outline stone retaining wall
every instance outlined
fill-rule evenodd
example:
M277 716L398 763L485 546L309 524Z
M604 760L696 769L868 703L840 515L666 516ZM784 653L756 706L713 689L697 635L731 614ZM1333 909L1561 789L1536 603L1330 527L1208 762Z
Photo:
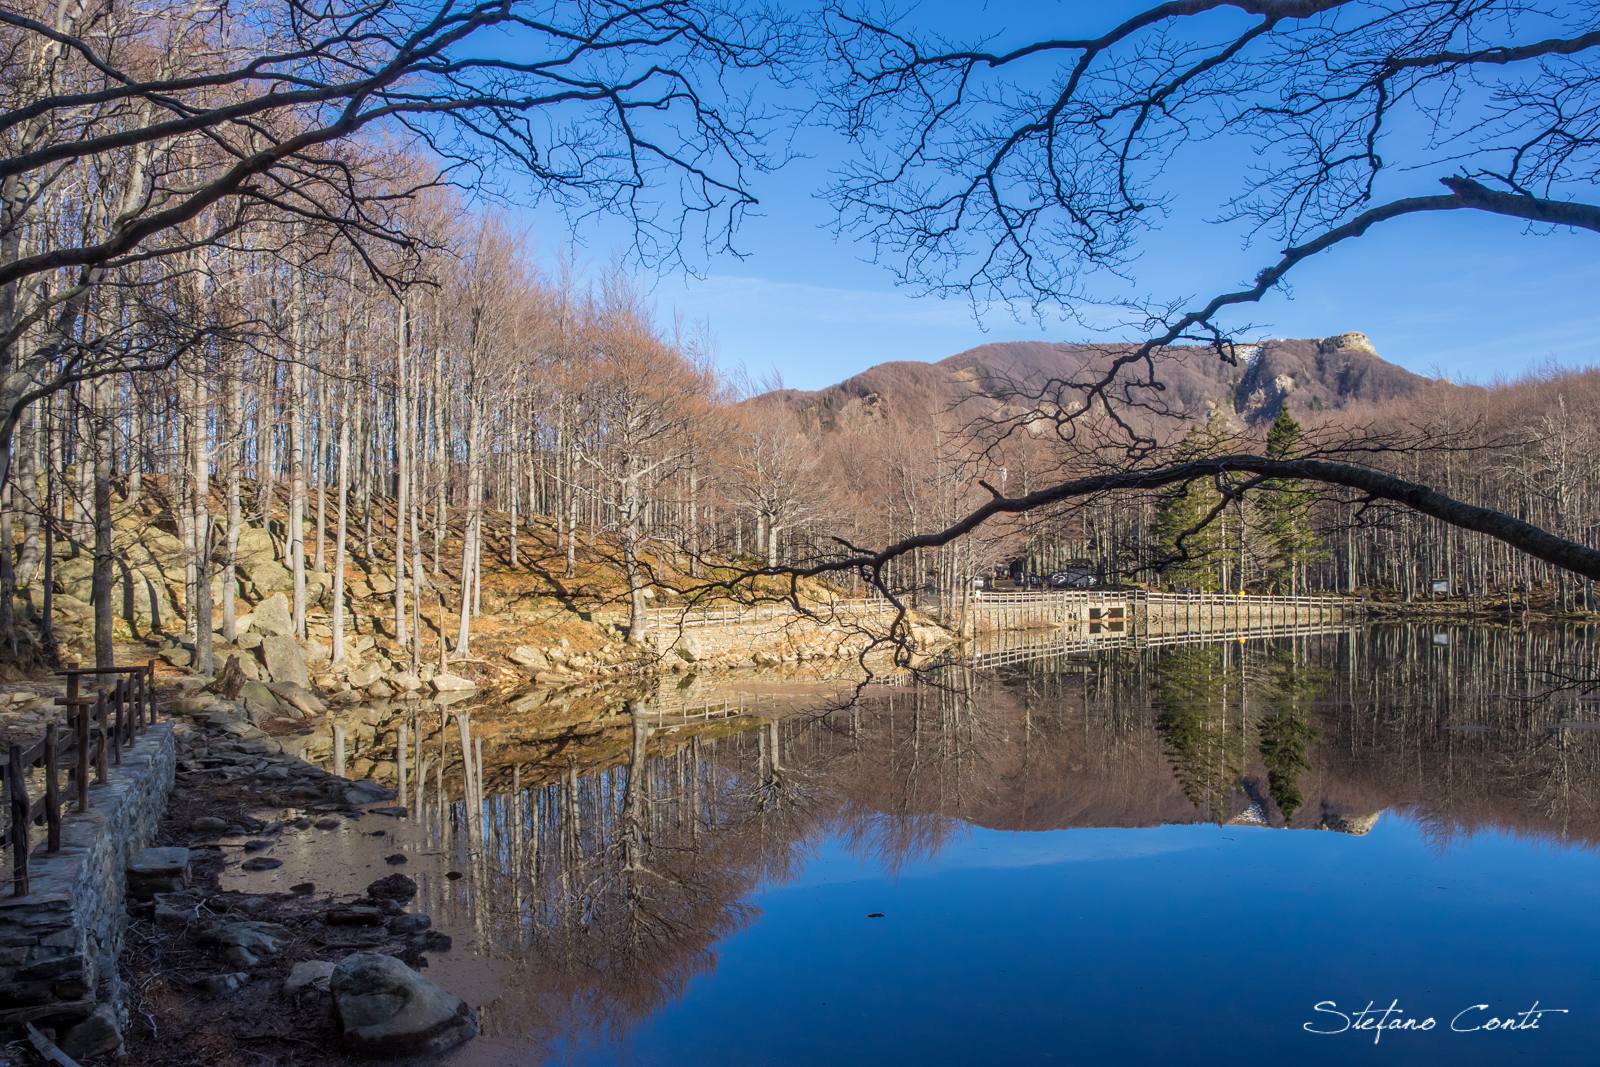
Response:
M650 631L646 635L646 645L661 655L669 667L680 661L704 667L771 666L810 660L854 660L871 640L885 638L892 616L882 614L842 616L836 619L792 614L772 619ZM913 617L910 637L919 651L927 652L940 647L953 639L947 631ZM879 648L879 653L887 656L888 649Z
M110 770L107 784L90 786L90 812L74 813L75 802L63 806L61 851L51 854L39 843L30 858L31 892L25 897L12 897L9 882L0 883L0 1025L15 1026L31 1022L63 1031L74 1026L119 1026L122 1009L117 964L127 924L126 867L133 852L150 845L174 785L175 750L173 724L161 723L150 727Z

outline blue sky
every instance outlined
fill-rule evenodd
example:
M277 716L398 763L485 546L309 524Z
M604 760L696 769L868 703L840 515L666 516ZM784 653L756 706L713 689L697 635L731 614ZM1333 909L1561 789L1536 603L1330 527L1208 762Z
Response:
M1253 323L1252 337L1319 337L1354 329L1367 333L1382 356L1418 373L1484 383L1516 375L1551 361L1570 366L1600 365L1600 237L1590 234L1529 235L1516 220L1457 212L1392 221L1295 269L1291 294L1275 294L1233 321ZM755 183L761 206L738 235L744 258L723 257L704 264L702 277L658 275L652 288L664 323L676 312L711 323L724 367L744 366L756 376L775 368L789 386L819 389L887 360L937 360L989 341L1140 339L1134 334L1093 335L1074 323L1018 321L1000 309L978 323L965 303L917 297L896 287L888 269L869 262L870 248L833 232L831 209L816 196L849 150L822 130L802 135L803 158ZM1244 145L1216 141L1186 150L1170 173L1177 196L1171 218L1145 243L1134 271L1137 291L1164 298L1229 292L1277 256L1271 241L1243 249L1241 230L1209 223L1240 171ZM1002 41L1103 31L1124 4L922 5L915 17L969 38L979 21ZM579 261L601 265L623 241L622 231L603 223L577 231ZM546 255L574 237L558 219L540 214L527 218ZM1416 189L1436 189L1428 172L1394 179Z

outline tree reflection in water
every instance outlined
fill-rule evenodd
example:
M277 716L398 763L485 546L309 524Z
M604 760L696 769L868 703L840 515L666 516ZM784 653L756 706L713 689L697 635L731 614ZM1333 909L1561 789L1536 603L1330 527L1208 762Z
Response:
M933 858L969 825L1016 832L1215 821L1365 833L1386 808L1418 820L1438 848L1486 827L1592 847L1600 838L1597 732L1558 726L1593 707L1573 698L1529 701L1553 646L1586 648L1587 633L1534 636L1457 629L1446 646L1408 627L1374 627L1351 633L1176 652L1123 650L1035 663L996 675L951 669L940 685L868 699L850 708L684 721L633 691L543 731L512 709L473 713L490 788L475 779L442 741L418 770L419 818L467 875L455 883L424 875L423 906L443 922L473 926L479 950L515 965L506 994L485 1010L486 1028L543 1048L622 1040L629 1027L681 996L692 979L715 968L718 944L747 927L760 913L750 901L761 886L793 880L817 848L830 840L887 872Z

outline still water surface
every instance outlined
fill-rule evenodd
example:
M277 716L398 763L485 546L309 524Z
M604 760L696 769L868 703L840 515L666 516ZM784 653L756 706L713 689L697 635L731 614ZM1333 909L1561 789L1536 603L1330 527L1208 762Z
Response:
M507 968L502 994L484 1009L485 1036L455 1057L459 1063L741 1065L1071 1063L1589 1063L1600 1031L1600 885L1596 705L1573 697L1538 698L1544 665L1582 655L1586 634L1377 627L1289 639L1037 657L996 672L949 671L940 686L876 696L857 705L695 721L659 704L618 704L580 728L532 736L508 719L490 743L486 814L480 827L457 805L424 812L424 846L466 875L452 882L417 867L425 907ZM1366 1019L1431 1029L1360 1030Z

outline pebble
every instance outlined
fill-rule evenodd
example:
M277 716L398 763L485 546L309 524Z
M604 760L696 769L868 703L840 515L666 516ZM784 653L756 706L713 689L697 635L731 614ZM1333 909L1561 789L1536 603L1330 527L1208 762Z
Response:
M247 860L241 864L241 869L247 871L262 871L274 869L283 865L283 860L266 857L257 857Z
M402 865L408 863L408 858L403 854L396 853L385 858L386 864L393 866Z
M316 821L315 828L326 830L335 829L341 825L341 821L337 818L327 817Z
M243 846L245 851L250 852L261 851L272 847L273 842L269 840L252 840L244 842Z
M311 894L315 892L315 884L311 882L305 882L290 886L291 893L306 895Z
M214 995L220 995L233 992L242 987L249 979L249 973L236 972L209 976L201 979L195 983L198 988L207 993Z
M227 829L227 823L222 819L211 816L202 816L191 821L189 827L192 831L201 832L219 832Z

